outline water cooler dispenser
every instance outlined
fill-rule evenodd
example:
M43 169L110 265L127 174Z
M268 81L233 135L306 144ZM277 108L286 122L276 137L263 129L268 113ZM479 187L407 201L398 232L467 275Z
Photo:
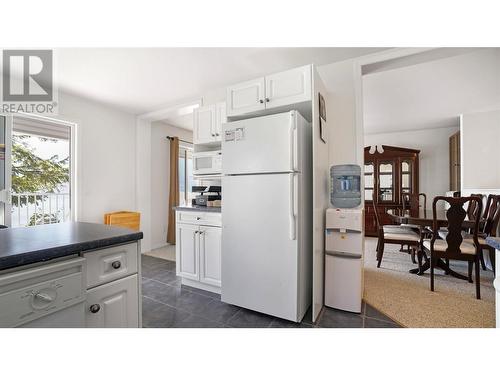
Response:
M326 210L325 231L325 305L342 310L360 313L362 304L363 284L364 227L364 211L361 206L361 193L360 188L361 168L357 165L340 165L331 167L330 174L331 178L330 189L331 203L333 207Z

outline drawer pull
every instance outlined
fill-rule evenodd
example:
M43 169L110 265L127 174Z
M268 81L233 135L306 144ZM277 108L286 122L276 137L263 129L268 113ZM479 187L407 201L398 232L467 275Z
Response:
M94 314L100 311L100 305L98 304L94 304L92 305L91 305L89 309L91 313L95 313Z
M39 292L35 294L34 297L39 299L45 302L49 302L49 303L54 301L54 299L49 295L45 293L44 293Z
M119 261L113 261L115 262L111 262L113 263L111 264L114 269L119 269L121 266L121 262Z

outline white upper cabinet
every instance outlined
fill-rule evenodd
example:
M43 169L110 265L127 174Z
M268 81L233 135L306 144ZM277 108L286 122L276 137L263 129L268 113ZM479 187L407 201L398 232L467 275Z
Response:
M227 106L227 116L234 116L265 109L265 81L264 77L240 83L227 88L227 96L226 100Z
M193 113L194 122L193 127L193 140L195 144L211 143L215 140L213 140L215 132L214 131L216 119L216 109L215 105L210 105L196 108Z
M217 141L221 141L222 129L222 124L226 122L227 121L226 110L226 102L216 103L216 117L214 133L215 133L215 140Z
M288 106L298 103L306 102L312 100L312 69L311 65L305 66L270 75L253 80L233 85L227 88L227 116L232 117L273 108Z
M193 144L207 144L219 142L221 141L222 123L226 122L226 102L222 102L216 104L200 107L194 110L193 115Z
M265 91L266 95L266 108L273 108L311 100L311 65L306 66L282 72L271 75L265 77L266 89Z

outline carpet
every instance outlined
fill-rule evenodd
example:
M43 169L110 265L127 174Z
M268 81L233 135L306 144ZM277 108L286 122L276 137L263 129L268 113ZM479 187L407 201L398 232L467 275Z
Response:
M416 266L412 263L409 255L399 251L400 245L386 245L380 269L376 268L376 250L377 239L367 237L365 243L364 296L365 301L405 327L414 328L478 328L495 327L495 291L493 285L494 275L492 271L481 271L481 300L475 299L475 285L446 275L440 269L435 271L435 291L431 293L429 270L422 276L411 274L407 271ZM467 263L451 261L450 266L454 271L467 275Z

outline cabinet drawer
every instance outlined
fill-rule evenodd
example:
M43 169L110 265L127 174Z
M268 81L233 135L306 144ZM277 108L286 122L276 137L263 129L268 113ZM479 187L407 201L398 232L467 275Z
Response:
M86 311L86 327L91 328L138 328L139 322L139 307L138 284L137 274L94 288L88 292L85 311Z
M177 222L181 223L198 225L221 226L221 214L219 213L197 212L189 211L177 211Z
M137 260L138 256L138 250L137 243L127 244L84 253L84 256L87 260L87 288L91 288L138 272Z
M0 327L15 327L57 312L83 301L85 297L84 281L84 274L85 264L83 258L77 258L71 260L54 263L8 273L0 276ZM61 321L60 326L65 325Z

